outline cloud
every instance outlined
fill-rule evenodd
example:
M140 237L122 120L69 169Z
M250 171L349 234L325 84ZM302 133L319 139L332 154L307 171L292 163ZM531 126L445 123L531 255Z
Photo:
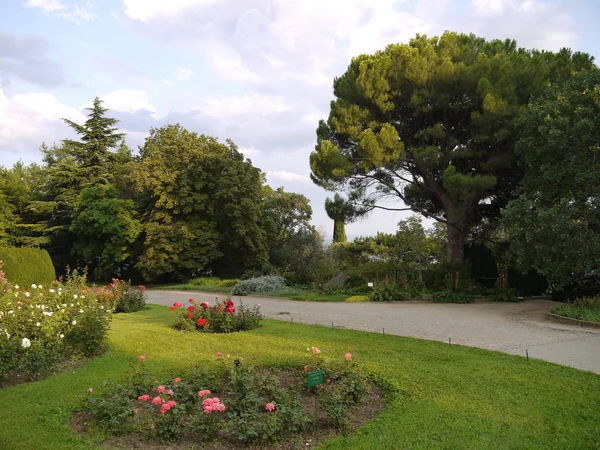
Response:
M45 87L53 87L63 83L66 77L61 66L46 56L49 46L48 42L44 37L32 35L22 37L18 37L12 34L0 31L0 73L6 80L5 84L9 84L12 77L16 77L22 80Z
M152 113L156 112L155 108L149 101L147 92L142 90L130 89L119 89L104 95L99 96L104 102L103 106L111 110L127 112L134 112L144 110Z
M21 158L28 161L33 160L42 141L49 143L57 142L67 137L71 134L68 128L61 119L66 118L79 123L85 121L85 117L79 110L63 105L53 94L32 92L25 94L17 94L9 99L1 89L0 91L0 155L3 162L14 162Z
M296 182L307 183L311 182L309 175L298 174L296 173L290 172L283 170L278 171L267 171L267 178L271 181Z
M93 7L92 2L88 1L85 6L75 4L65 12L61 12L57 14L60 17L74 22L78 24L83 22L87 22L92 20L95 16L91 11Z
M67 7L63 4L62 4L57 0L28 0L25 4L26 7L37 7L47 12L52 12L64 9Z
M185 81L189 79L194 73L193 71L184 67L178 67L177 70L177 77L179 81Z
M48 14L53 13L58 17L78 23L90 21L95 17L91 11L93 7L91 0L87 0L85 4L75 3L71 5L67 5L57 0L28 0L25 4L26 7L35 8L39 8Z

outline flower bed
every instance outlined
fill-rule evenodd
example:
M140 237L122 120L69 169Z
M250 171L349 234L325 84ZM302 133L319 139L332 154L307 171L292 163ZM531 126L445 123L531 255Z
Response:
M68 360L74 360L98 354L103 350L112 310L98 303L96 292L85 285L85 277L73 272L64 282L56 281L49 286L35 285L25 288L8 283L2 276L0 282L2 289L0 293L0 379L16 381L24 379L37 379L49 373L58 363Z
M135 364L128 380L121 384L106 382L99 388L90 388L80 414L85 414L95 428L113 435L134 435L136 440L140 437L153 441L188 441L203 446L218 438L220 448L238 448L239 444L258 443L262 446L272 442L289 442L304 432L310 432L313 439L315 430L345 432L350 429L352 414L370 393L369 385L349 354L332 361L325 360L319 349L313 349L310 359L284 369L271 369L264 367L253 367L241 358L237 359L217 353L218 365L212 370L197 371L185 376L171 377L158 381L145 370L143 357ZM310 387L306 384L308 370L323 370L323 383ZM126 442L125 438L112 443L120 445ZM377 412L385 405L380 399L376 402L380 407ZM375 411L370 409L370 417Z
M113 278L111 284L105 287L97 288L97 298L100 303L118 313L122 312L127 313L142 310L145 306L145 295L146 287L141 285L136 288L132 287L129 283L124 280Z
M205 302L196 304L193 298L189 298L187 307L176 301L170 309L176 312L178 317L175 326L176 329L189 331L196 331L214 333L227 333L254 329L260 326L263 315L260 311L260 305L249 307L245 306L241 301L237 309L229 297L222 301L217 300L216 304L212 306Z

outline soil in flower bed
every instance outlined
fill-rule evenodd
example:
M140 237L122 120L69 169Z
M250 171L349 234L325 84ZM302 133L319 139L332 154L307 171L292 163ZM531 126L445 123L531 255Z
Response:
M341 431L334 428L328 423L323 410L319 408L317 412L317 419L316 426L311 423L304 432L293 436L286 441L279 441L272 443L262 441L255 444L244 444L224 433L219 433L217 439L203 444L190 439L183 439L170 443L162 443L154 441L148 441L140 432L135 432L122 436L113 436L105 440L100 444L101 448L109 450L124 449L181 450L199 449L216 450L243 449L251 450L268 449L311 449L327 441L343 435ZM350 434L376 417L386 408L383 390L375 384L369 382L369 390L360 404L349 411L349 425L345 434ZM92 418L88 411L74 413L71 420L71 426L75 433L84 438L90 436L89 428ZM306 394L302 400L303 407L314 421L315 394Z

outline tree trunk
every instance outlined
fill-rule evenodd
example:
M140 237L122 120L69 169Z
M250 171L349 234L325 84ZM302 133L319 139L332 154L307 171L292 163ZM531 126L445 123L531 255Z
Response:
M465 222L459 222L452 225L448 224L447 227L448 238L447 251L447 262L458 264L462 263L464 258L464 244L468 229Z

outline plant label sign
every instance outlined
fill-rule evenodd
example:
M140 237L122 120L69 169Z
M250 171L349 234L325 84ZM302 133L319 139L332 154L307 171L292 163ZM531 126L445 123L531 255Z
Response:
M317 371L316 371L308 373L307 382L308 380L308 386L309 388L323 383L323 378L324 372L321 370Z

